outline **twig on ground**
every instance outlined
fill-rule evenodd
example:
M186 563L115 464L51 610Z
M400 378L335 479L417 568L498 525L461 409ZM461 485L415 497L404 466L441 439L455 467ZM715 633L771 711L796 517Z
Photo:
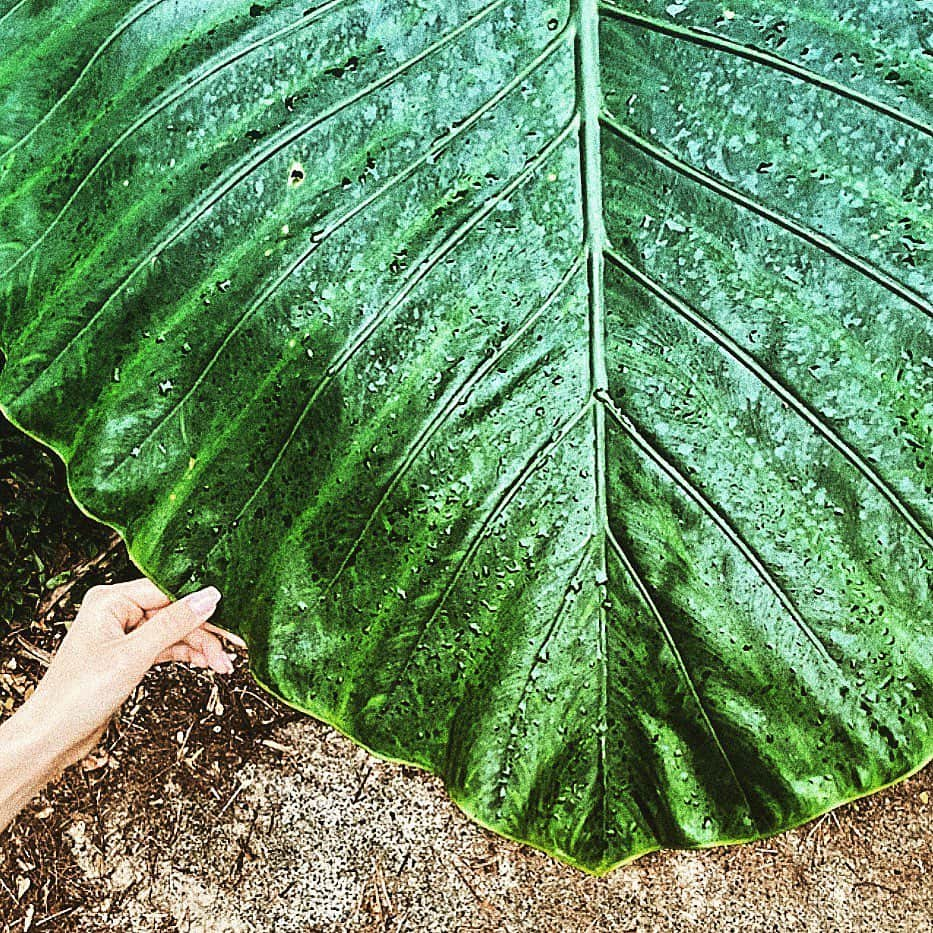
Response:
M47 668L51 662L53 655L49 652L34 645L17 633L16 638L17 642L27 655Z
M217 814L218 819L228 809L241 792L250 786L251 781L247 780L243 780Z

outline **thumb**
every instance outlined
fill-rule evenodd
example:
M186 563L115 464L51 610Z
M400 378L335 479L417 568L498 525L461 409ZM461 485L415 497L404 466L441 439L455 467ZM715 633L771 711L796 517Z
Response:
M154 654L158 654L185 638L211 617L221 597L221 592L212 586L193 593L158 611L146 622L138 627L132 636Z

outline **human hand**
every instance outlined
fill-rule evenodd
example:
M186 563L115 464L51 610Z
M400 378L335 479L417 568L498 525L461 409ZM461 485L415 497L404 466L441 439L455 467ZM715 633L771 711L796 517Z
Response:
M56 773L87 755L96 745L112 717L152 665L167 661L182 661L227 674L234 668L218 637L221 631L207 623L222 595L212 586L172 603L151 581L141 579L109 586L94 587L87 594L72 625L35 692L0 730L0 757L7 760L0 763L0 830L4 824L3 802L5 781L21 784L19 796L27 799ZM246 647L236 636L225 635L232 643Z

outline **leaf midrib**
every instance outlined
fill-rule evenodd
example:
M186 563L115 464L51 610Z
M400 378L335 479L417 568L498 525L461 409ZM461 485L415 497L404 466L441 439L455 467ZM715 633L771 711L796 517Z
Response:
M609 391L605 355L604 252L607 242L604 224L602 196L602 155L600 142L602 99L599 54L599 0L580 0L577 10L578 24L578 43L576 59L576 93L581 122L580 139L585 248L587 255L589 346L589 390L593 402L594 458L594 494L595 524L599 538L598 569L600 587L606 586L608 579L608 541L606 414L604 406L596 400L598 393ZM608 729L608 667L605 598L598 598L600 709L599 752L597 760L597 779L601 787L601 820L605 838L608 804L608 785L606 773L606 736Z

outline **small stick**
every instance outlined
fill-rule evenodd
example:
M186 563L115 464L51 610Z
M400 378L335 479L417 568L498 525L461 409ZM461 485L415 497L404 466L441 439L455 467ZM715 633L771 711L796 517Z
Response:
M242 791L250 786L251 782L246 780L241 782L241 783L218 813L217 816L220 817L239 795Z

